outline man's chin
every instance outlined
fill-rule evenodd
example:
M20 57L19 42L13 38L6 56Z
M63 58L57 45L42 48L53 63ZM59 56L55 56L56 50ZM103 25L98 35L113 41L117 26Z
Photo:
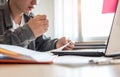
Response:
M28 13L32 10L26 10L28 11L24 11L24 13Z

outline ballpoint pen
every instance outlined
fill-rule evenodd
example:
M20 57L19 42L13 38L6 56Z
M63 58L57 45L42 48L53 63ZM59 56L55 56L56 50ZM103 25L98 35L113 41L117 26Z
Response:
M116 59L110 58L111 59L101 60L89 60L89 63L92 64L107 65L112 64L120 64L120 59Z

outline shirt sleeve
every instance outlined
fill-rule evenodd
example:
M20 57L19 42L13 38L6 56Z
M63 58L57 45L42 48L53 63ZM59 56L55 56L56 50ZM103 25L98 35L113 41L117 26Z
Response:
M35 40L36 50L39 51L48 51L56 48L56 44L58 40L59 39L50 39L52 38L45 36L47 35L43 35L39 37Z

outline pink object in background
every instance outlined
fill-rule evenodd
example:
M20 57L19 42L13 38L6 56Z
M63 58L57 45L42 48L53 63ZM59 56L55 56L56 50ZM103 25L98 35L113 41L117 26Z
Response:
M103 7L102 12L103 14L108 13L112 13L116 12L116 11L118 0L104 0L103 3Z

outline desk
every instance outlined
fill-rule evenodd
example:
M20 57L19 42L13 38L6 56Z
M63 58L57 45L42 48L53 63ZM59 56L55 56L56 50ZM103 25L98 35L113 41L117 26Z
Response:
M0 77L120 77L120 65L110 65L96 66L98 65L90 66L92 65L87 66L71 67L64 66L60 65L50 64L0 64Z

